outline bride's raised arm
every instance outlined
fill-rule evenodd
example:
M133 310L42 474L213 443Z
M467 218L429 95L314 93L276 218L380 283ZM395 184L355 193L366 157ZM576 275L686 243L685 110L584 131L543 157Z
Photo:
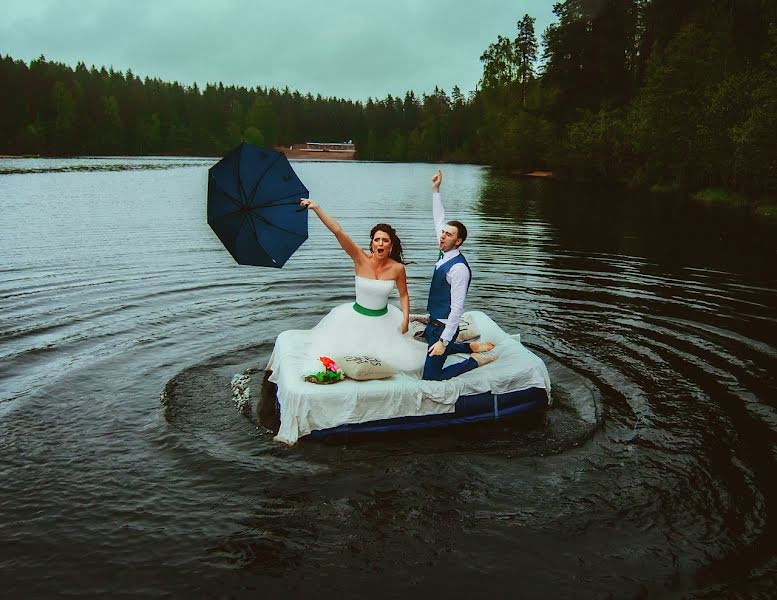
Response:
M337 220L324 211L318 203L310 199L302 198L300 204L303 207L314 211L324 225L333 233L343 249L355 262L360 259L364 258L364 251L346 234Z

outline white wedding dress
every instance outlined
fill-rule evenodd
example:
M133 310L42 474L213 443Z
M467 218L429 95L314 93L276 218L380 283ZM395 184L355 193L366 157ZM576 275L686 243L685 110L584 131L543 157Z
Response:
M348 355L371 356L379 359L400 371L420 372L426 359L427 346L425 342L413 339L412 335L400 333L403 316L401 310L387 301L396 284L393 280L376 280L355 275L356 303L347 303L336 306L311 330L310 353L312 357L325 356L334 359ZM385 310L384 314L374 315Z

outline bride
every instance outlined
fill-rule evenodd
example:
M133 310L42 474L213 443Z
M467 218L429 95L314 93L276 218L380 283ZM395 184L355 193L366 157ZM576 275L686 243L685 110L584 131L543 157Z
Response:
M343 249L353 259L355 274L356 302L343 304L334 308L312 330L310 351L317 356L324 355L333 358L351 354L374 357L401 371L419 371L423 366L426 355L426 345L415 340L408 334L410 305L401 242L394 229L388 224L376 224L371 231L370 252L365 251L348 236L337 221L323 210L317 202L309 199L301 199L300 205L315 212L324 225L333 233ZM395 286L399 292L401 311L387 301Z

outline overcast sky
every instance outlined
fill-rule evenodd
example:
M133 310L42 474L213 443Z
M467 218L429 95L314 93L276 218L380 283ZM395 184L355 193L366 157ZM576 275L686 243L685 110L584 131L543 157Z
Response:
M405 91L430 92L436 85L449 92L457 84L465 94L475 88L483 71L478 57L500 34L514 38L517 21L526 13L536 18L535 31L539 39L546 26L553 21L552 0L108 0L1 0L0 54L28 61L43 53L49 61L103 66L185 84L215 82L248 86L271 86L352 99L383 98L388 94L404 96Z

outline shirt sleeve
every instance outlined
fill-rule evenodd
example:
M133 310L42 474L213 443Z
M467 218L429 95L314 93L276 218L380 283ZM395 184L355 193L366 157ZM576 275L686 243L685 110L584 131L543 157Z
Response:
M451 287L451 310L448 316L446 326L440 337L450 343L459 325L464 309L464 304L467 292L470 276L469 269L463 264L459 263L451 267L447 273L446 278Z
M432 199L433 217L435 229L435 237L434 239L436 244L439 242L440 234L445 221L445 211L440 192L433 192Z

